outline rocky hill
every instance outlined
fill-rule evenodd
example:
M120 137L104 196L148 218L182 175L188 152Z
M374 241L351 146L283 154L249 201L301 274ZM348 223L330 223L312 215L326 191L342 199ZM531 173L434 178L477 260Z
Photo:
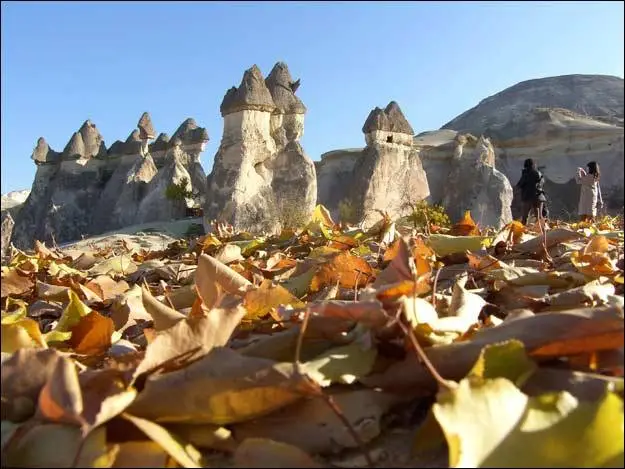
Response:
M596 118L622 124L624 108L624 83L623 78L612 76L574 74L528 80L519 83L483 100L476 106L463 113L446 124L441 128L471 133L475 135L488 134L489 130L508 124L512 120L538 107L567 109L584 116Z
M607 208L612 211L623 211L623 130L624 80L618 77L598 75L565 75L525 81L517 84L481 101L478 105L445 124L440 131L431 133L448 140L454 137L448 133L454 131L489 137L495 148L497 166L514 184L520 176L523 160L534 157L543 171L547 181L546 186L553 214L558 217L576 216L579 189L574 180L576 167L585 167L590 160L596 160L601 167L611 169L603 172L601 185ZM518 217L518 201L515 197L513 211ZM418 136L415 140L416 145L423 145ZM439 150L435 158L439 160L442 154Z

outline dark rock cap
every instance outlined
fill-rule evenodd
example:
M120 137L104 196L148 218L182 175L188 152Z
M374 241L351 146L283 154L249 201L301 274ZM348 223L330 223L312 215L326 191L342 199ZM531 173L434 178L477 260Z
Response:
M192 144L205 142L209 140L208 132L205 128L199 127L193 118L187 118L177 129L172 136L171 141L179 138L183 144Z
M166 151L169 147L170 140L169 136L165 133L160 133L156 140L151 144L149 146L150 153L155 152L162 151Z
M294 94L299 85L300 81L294 82L291 76L287 65L283 62L277 62L274 66L266 80L265 83L271 94L273 101L276 106L274 113L303 114L306 112L306 108L300 99Z
M103 139L95 125L90 120L86 120L78 131L81 135L84 147L84 152L82 156L91 157L102 157L106 155L106 149Z
M391 101L384 110L377 107L371 111L362 128L363 133L368 133L373 131L380 130L414 135L414 132L404 115L399 106L395 101Z
M233 87L228 90L220 106L221 115L223 116L243 110L257 110L269 112L273 112L276 107L273 101L272 95L266 85L260 69L254 64L250 69L246 70L240 85L238 88Z
M107 151L108 156L119 156L124 154L125 148L125 142L119 141L121 140L116 140L109 148Z
M141 154L141 148L143 143L141 138L139 129L134 129L127 138L124 142L118 140L113 143L107 152L109 156L138 155Z
M37 144L31 156L31 157L35 162L37 164L53 163L58 161L60 155L56 152L51 149L43 137L41 137L37 140Z
M138 129L134 129L129 135L126 140L125 142L128 143L134 143L138 142L141 143L141 134L140 136L141 131Z
M80 132L75 132L70 139L68 143L65 147L63 151L63 157L67 159L79 159L85 156L86 153L82 135Z
M139 129L140 133L140 138L143 140L148 140L155 139L156 135L150 116L148 112L144 112L141 117L137 125Z

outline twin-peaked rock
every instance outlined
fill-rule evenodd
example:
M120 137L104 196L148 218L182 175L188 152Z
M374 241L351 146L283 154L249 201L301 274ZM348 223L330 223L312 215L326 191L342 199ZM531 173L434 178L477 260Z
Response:
M478 139L470 134L464 135L448 130L423 133L414 138L414 144L421 157L431 187L430 202L437 204L442 204L453 222L461 219L465 211L470 210L473 219L481 226L493 226L499 228L512 220L511 207L513 196L513 190L507 177L495 168L495 150L489 139L482 137Z
M362 128L365 135L366 145L365 149L343 150L325 153L317 166L318 182L318 202L326 206L336 218L344 218L341 207L349 207L351 221L360 221L367 227L375 223L381 216L379 211L386 212L395 217L409 213L411 204L428 197L430 192L427 178L418 153L412 146L413 131L397 103L393 101L384 109L376 108L371 111Z
M239 87L234 87L228 90L219 109L224 119L224 128L220 146L215 157L212 171L208 178L207 194L204 212L207 230L212 220L227 221L239 229L251 231L274 231L286 226L299 224L308 220L314 208L316 196L316 178L314 164L305 154L299 142L303 132L306 108L294 94L299 82L293 81L285 63L277 63L265 81L259 68L255 65L245 72Z
M197 126L193 119L187 119L175 132L172 142L162 133L152 146L148 144L156 135L149 114L143 113L137 127L125 141L117 141L107 150L103 140L95 125L88 120L72 136L62 153L57 153L50 148L42 137L31 155L38 167L30 195L16 216L12 239L16 246L22 248L30 247L34 239L61 243L78 239L82 236L98 234L132 224L185 217L187 207L194 201L176 201L167 199L165 192L170 184L179 182L183 176L189 181L188 188L198 194L198 203L202 203L205 192L205 175L199 163L199 156L209 138L206 130Z

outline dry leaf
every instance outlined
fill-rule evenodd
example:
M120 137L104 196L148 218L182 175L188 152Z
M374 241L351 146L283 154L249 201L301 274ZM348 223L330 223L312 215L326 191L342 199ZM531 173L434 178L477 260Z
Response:
M318 269L311 282L310 288L312 292L316 292L326 285L332 285L337 283L341 286L347 288L360 288L366 285L373 277L373 270L369 264L364 260L358 257L352 255L348 252L342 252L334 257Z
M69 341L69 343L76 353L86 355L97 355L103 353L108 350L112 343L112 335L115 330L114 323L110 318L104 317L96 311L93 311L89 314L81 318L77 324L71 328L72 335Z
M262 438L248 438L241 443L234 454L234 467L243 468L265 468L269 467L276 468L322 468L324 466L316 462L307 454L296 446L291 445Z

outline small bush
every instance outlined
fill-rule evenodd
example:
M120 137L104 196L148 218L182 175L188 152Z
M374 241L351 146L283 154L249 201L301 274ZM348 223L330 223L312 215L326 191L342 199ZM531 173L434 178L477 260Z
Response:
M165 195L167 199L175 201L181 201L189 198L193 198L194 196L193 192L187 189L189 182L186 177L181 179L179 183L172 183L166 188Z
M276 216L277 219L280 223L282 229L295 229L303 227L308 222L309 218L308 214L302 211L302 207L295 202L289 199L290 200L283 199L278 202L278 212Z
M441 205L430 205L424 200L420 201L412 206L412 213L407 218L413 225L417 229L425 229L429 225L435 225L443 228L451 226L450 220L444 209Z
M338 207L339 217L341 222L348 223L358 223L358 216L356 208L352 202L348 199L344 199L339 202Z

